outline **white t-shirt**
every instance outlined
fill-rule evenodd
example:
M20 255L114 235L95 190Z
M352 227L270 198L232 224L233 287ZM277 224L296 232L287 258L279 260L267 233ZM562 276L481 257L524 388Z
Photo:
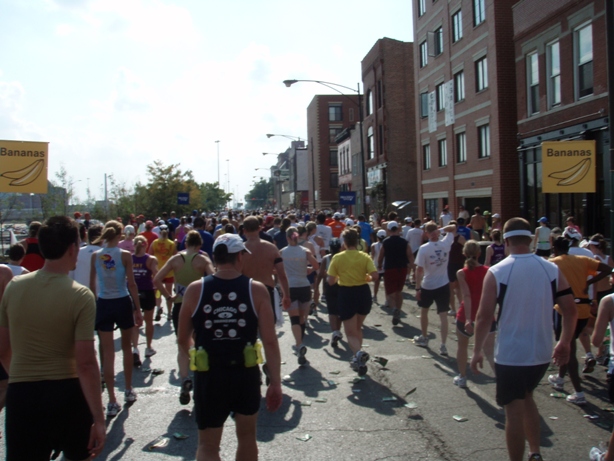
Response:
M417 227L412 229L408 230L405 237L414 253L418 250L423 243L424 233L422 229Z
M317 224L317 228L316 233L315 235L323 239L324 243L324 249L329 250L330 244L330 242L332 238L332 231L331 227L328 226L323 224Z
M589 250L585 248L577 247L570 247L568 251L569 256L570 255L579 256L586 256L594 259L595 257L593 253Z
M452 219L452 215L448 212L449 213L444 213L442 212L440 216L441 223L442 227L443 227L447 226Z
M416 265L424 269L424 275L421 283L421 287L429 290L433 290L449 284L449 279L447 269L450 249L454 239L454 234L450 232L442 239L436 242L430 241L420 246L416 259Z
M91 255L98 250L101 249L101 246L87 244L86 246L80 248L78 256L75 270L69 272L69 277L88 288L90 284ZM99 284L96 285L98 291Z
M11 270L14 277L22 274L26 270L24 267L16 265L8 264L1 264L6 266Z
M377 269L379 256L382 246L382 242L378 241L378 242L374 243L371 248L372 248L373 262ZM383 268L381 272L378 268L378 273L382 274L384 273ZM382 268L384 267L385 259L384 257L384 261L382 263Z

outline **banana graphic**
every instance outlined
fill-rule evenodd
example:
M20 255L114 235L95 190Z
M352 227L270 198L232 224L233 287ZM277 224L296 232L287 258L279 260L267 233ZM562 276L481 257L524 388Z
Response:
M24 186L30 184L36 180L40 175L44 169L44 159L40 159L35 161L29 165L19 170L11 171L3 173L0 176L5 177L12 180L9 185L18 186Z
M590 171L591 163L591 159L587 158L582 160L575 165L565 170L560 171L551 173L549 177L561 180L556 185L563 186L568 186L573 185L581 181L586 175Z

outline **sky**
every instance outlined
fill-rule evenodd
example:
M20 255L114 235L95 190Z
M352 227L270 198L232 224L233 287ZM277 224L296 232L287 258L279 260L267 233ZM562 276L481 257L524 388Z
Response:
M404 41L413 41L411 0L293 0L228 0L221 2L201 0L0 0L0 139L49 142L49 179L53 180L62 165L75 181L75 194L84 201L88 187L97 200L103 199L104 173L112 174L119 183L147 182L146 166L157 160L192 171L197 182L216 182L218 178L218 146L221 184L242 199L256 179L270 176L269 168L277 157L261 153L283 153L291 141L282 137L266 138L267 132L306 138L306 109L315 94L330 94L328 89L315 83L300 83L288 88L281 82L286 79L304 79L328 81L354 88L360 80L360 62L379 38L387 37Z

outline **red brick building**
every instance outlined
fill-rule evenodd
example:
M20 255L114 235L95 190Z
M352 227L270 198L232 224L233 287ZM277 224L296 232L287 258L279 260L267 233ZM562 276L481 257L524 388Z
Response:
M461 204L471 211L477 205L483 210L500 213L504 220L519 213L519 173L516 132L516 93L512 13L513 0L474 0L446 1L414 0L414 62L417 115L416 124L418 159L418 194L421 199L419 206L420 216L429 215L436 219L445 205L449 205L451 213L456 217Z
M418 202L417 185L415 179L417 175L417 159L415 127L416 113L415 109L413 43L384 38L377 41L361 62L364 93L364 142L367 185L367 194L371 199L371 208L377 211L386 211L395 210L390 204L396 201L412 201L411 205L403 209L402 215L416 215Z
M609 156L607 56L605 2L585 0L559 0L555 2L539 2L524 0L517 3L513 8L517 85L518 150L520 159L520 191L522 214L533 222L545 215L553 225L565 225L565 217L574 215L584 234L600 232L610 236L609 215L611 203L608 172L611 168ZM597 153L597 193L568 193L542 194L542 141L581 140L595 140Z
M339 133L350 126L357 123L359 119L358 104L358 95L345 95L316 95L308 106L307 112L308 153L309 171L308 177L309 185L309 208L323 209L328 208L337 209L339 200L338 163L337 144L335 139Z

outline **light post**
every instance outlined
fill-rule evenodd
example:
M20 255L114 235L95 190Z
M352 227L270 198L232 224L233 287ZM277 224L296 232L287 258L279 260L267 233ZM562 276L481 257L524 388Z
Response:
M365 160L363 124L362 94L360 90L360 86L359 82L356 89L346 86L340 84L316 80L291 79L282 81L286 87L290 87L295 83L304 82L317 83L327 87L340 94L350 100L355 104L357 103L335 87L346 89L356 93L358 97L359 121L360 125L360 145L361 151L360 160L361 168L362 188L361 192L362 196L362 202L363 214L366 214L366 175ZM313 162L313 143L309 143L312 145L312 164ZM314 208L315 206L315 187L314 189ZM315 180L315 169L314 171L314 182Z

